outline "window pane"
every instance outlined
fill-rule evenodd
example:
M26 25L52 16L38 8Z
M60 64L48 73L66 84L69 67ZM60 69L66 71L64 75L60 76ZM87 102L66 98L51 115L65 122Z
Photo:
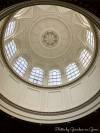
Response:
M5 37L4 35L5 38L9 36L14 32L15 26L15 21L11 21L8 25L6 30L5 33Z
M43 70L37 67L34 67L32 70L29 80L29 81L39 85L42 85L43 83L43 77L44 73L43 75Z
M85 67L86 68L90 62L91 58L91 56L87 50L85 49L81 52L80 56L80 60L84 68Z
M49 72L49 76L48 85L52 86L53 85L60 85L61 83L61 74L60 70L58 70L54 69L56 70L52 70Z
M5 50L7 58L10 59L16 52L17 51L16 46L14 40L11 41L7 44L5 46Z
M74 79L80 75L79 69L78 68L76 64L74 63L70 64L66 67L66 75L69 81L73 80Z
M26 71L28 64L26 60L22 57L19 57L16 62L13 66L13 69L21 76L23 76Z
M92 32L91 31L87 31L86 37L87 35L87 41L89 45L89 47L93 49L94 47L94 37Z

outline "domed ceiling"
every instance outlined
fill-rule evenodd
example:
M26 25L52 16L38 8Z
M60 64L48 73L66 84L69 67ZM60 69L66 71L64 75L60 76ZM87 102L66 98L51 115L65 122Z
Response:
M48 5L38 5L36 6L32 6L24 8L18 11L12 15L8 21L7 25L5 27L3 39L3 45L4 55L8 64L11 68L13 72L23 80L30 84L39 86L44 87L56 87L69 84L78 79L85 73L91 64L93 60L95 53L96 46L94 36L95 36L94 31L90 23L87 18L71 9L65 8L60 6Z
M2 19L0 22L1 35L0 68L0 109L9 114L20 119L32 122L43 123L58 123L76 120L85 116L96 110L100 107L100 52L99 41L100 43L100 23L99 19L94 15L86 10L74 5L70 4L66 2L54 1L36 1L25 1L16 5L9 7L1 12L0 13L0 19Z

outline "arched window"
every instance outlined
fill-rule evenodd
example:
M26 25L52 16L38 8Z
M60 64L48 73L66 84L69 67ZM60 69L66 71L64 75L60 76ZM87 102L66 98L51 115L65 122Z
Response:
M5 46L5 50L7 58L10 59L16 52L17 51L15 42L14 41L13 39L12 41L8 42Z
M87 39L87 41L89 45L89 47L93 49L94 47L94 37L92 32L87 30L87 35L86 33Z
M5 32L5 37L4 35L5 38L9 36L14 32L15 26L15 21L11 21L8 25Z
M23 76L26 71L28 65L28 61L27 63L26 59L22 58L24 57L19 57L16 61L14 65L13 64L13 68L16 72L18 74L21 76Z
M55 85L60 85L61 83L61 74L60 70L56 69L55 70L51 70L49 73L48 85L52 86Z
M86 18L82 15L80 14L81 15L77 14L80 16L80 20L82 23L83 24L86 26L90 28L90 25Z
M70 64L66 67L66 75L68 80L70 81L74 79L79 76L80 73L78 68L76 64L74 63Z
M43 77L44 73L43 70L37 67L34 67L32 70L31 75L30 73L29 81L36 84L41 85L43 84Z
M91 56L89 52L85 49L81 52L80 56L80 60L84 68L85 67L86 68L90 62L91 58Z

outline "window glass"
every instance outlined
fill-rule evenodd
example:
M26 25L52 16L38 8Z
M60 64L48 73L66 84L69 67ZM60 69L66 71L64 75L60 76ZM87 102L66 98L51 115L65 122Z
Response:
M8 25L5 32L5 37L4 35L5 38L11 35L12 34L13 34L15 27L15 21L11 21Z
M70 64L66 67L66 75L68 80L70 81L74 79L79 76L80 73L78 68L76 64L74 63Z
M43 83L43 70L37 67L34 67L32 70L30 77L29 76L29 81L39 85L42 85Z
M91 56L89 52L85 49L81 52L80 56L80 60L84 68L85 67L86 68L90 62L91 58Z
M89 45L89 47L93 49L94 47L94 37L92 32L91 31L87 31L86 37L87 35L87 41Z
M52 85L50 86L55 85L60 85L61 83L61 74L60 70L58 70L54 69L56 70L51 70L49 73L48 85Z
M7 58L8 59L10 59L16 52L17 51L15 42L14 41L13 39L12 41L11 41L5 45L5 50Z
M16 72L18 74L21 76L23 76L26 71L28 64L26 60L22 57L19 57L16 61L14 65L13 64L13 68Z

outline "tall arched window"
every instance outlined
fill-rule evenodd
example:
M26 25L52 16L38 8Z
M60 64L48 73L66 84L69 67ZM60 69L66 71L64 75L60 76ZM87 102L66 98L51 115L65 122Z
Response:
M85 49L81 52L80 56L80 60L84 68L85 67L86 68L90 62L91 58L91 56L89 52Z
M60 70L56 69L52 70L49 72L49 74L48 85L52 86L55 85L60 85L62 83L61 80L61 74Z
M15 26L15 21L11 21L11 23L10 21L6 29L4 37L5 37L5 38L9 36L14 32Z
M43 79L44 73L42 69L37 67L34 67L32 70L31 75L30 73L29 81L36 84L41 85L43 84Z
M82 23L83 24L88 27L90 28L90 25L86 18L82 15L80 13L79 17L80 15L80 20Z
M18 75L23 76L25 73L28 66L28 62L26 61L27 60L22 57L19 57L16 61L14 65L13 66L14 71L15 70Z
M66 75L68 80L70 81L74 79L79 76L80 73L78 68L76 64L74 63L69 64L66 68Z
M93 32L87 30L87 35L86 33L87 38L87 42L88 42L90 48L93 49L94 47L94 39Z
M12 41L8 42L5 46L5 50L7 58L10 59L16 52L17 51L15 42L14 41L13 39Z

